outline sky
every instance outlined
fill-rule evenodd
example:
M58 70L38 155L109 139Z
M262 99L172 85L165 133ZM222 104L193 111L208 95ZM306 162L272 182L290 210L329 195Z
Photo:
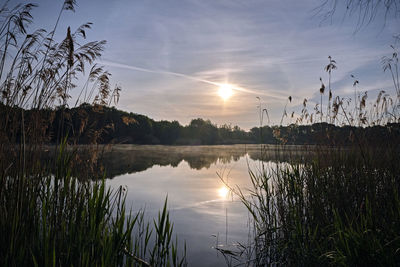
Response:
M308 98L310 106L319 101L320 76L327 85L328 75L324 70L330 55L337 63L338 69L332 72L332 90L334 95L352 96L353 92L351 73L360 81L359 90L373 93L383 89L390 93L394 93L390 75L382 71L381 56L390 56L392 52L390 45L394 43L393 35L399 34L400 21L392 16L384 20L382 14L378 14L373 22L360 29L356 27L357 16L344 18L340 8L332 20L324 20L314 11L323 0L290 1L286 0L99 0L78 0L75 12L67 11L63 13L56 35L63 40L68 26L73 30L85 22L93 22L93 28L87 32L88 40L107 40L106 49L98 63L105 66L112 74L112 83L123 87L117 108L127 111L146 115L156 120L176 120L185 125L195 118L209 119L216 124L233 124L248 129L259 124L259 105L269 110L270 124L279 124L288 96L292 96L292 102L287 104L288 113L299 110L304 98ZM33 10L34 22L30 29L41 27L51 29L56 21L63 0L32 1L40 6ZM233 96L224 101L218 94L219 84L233 84ZM22 2L11 0L9 6Z

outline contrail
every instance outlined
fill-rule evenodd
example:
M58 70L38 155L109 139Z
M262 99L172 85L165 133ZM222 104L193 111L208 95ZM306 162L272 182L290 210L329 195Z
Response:
M195 81L204 83L220 87L224 83L219 83L204 79L180 73L168 71L158 70L154 70L135 66L123 64L106 60L101 62L107 66L122 68L136 71L140 71L149 73L164 74L189 79ZM268 93L242 88L243 87L232 86L231 88L234 90L257 95L264 95L271 96L271 94L266 94ZM279 96L280 99L283 96ZM273 96L276 97L278 96Z
M109 66L122 68L139 71L150 73L163 74L171 75L179 77L181 77L192 80L209 84L217 86L220 86L221 84L207 80L179 73L167 71L157 70L153 70L140 67L113 62L109 61L102 61L102 63Z

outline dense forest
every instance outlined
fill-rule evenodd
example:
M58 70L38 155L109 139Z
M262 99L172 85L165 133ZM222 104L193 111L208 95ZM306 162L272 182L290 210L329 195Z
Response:
M215 125L211 121L198 118L191 121L189 125L183 126L177 121L156 121L144 115L124 112L113 107L84 104L76 108L67 108L61 107L55 110L23 110L16 108L11 112L6 112L6 106L0 106L0 116L9 116L10 123L18 120L23 111L25 118L25 124L34 123L41 125L42 136L47 138L46 143L56 143L66 135L69 143L84 144L100 143L105 144L152 144L175 145L201 145L261 143L268 144L311 144L344 145L351 144L358 139L373 144L390 140L397 142L400 135L400 123L392 123L385 126L356 127L350 126L337 126L326 123L317 123L310 125L299 125L293 124L286 126L273 126L253 127L250 131L246 131L237 126L225 125ZM14 141L18 143L22 137L22 133L18 132ZM25 141L29 143L29 136L38 136L35 134L25 133Z

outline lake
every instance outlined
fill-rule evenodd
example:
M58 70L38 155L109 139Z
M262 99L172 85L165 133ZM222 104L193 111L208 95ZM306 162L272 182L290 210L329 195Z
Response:
M225 183L232 187L239 187L246 192L251 186L248 170L259 170L263 164L265 168L272 168L281 162L285 161L289 158L296 158L300 153L297 147L265 146L261 149L260 145L190 146L155 146L117 145L112 147L110 151L104 153L103 160L107 173L107 184L113 188L117 188L122 185L128 189L127 200L127 206L134 210L145 209L147 218L155 218L162 207L166 197L168 196L168 206L170 213L170 217L174 224L174 231L178 236L179 243L186 241L189 266L220 266L225 264L224 257L214 248L231 249L235 250L238 243L245 244L249 243L249 214L238 198L231 193Z

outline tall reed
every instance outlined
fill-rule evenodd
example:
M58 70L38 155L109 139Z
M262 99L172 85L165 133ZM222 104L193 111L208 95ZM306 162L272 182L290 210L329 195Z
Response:
M396 51L392 56L383 58L384 71L389 71L393 79L395 95L380 91L375 102L367 104L367 92L360 96L353 109L349 99L334 96L332 103L331 70L336 69L336 63L329 57L330 63L325 69L329 76L329 98L326 116L326 121L337 125L362 127L376 125L381 125L389 129L387 139L370 142L372 137L364 136L354 127L349 133L353 144L342 146L320 145L301 161L290 161L284 164L278 164L273 168L262 163L259 170L248 169L252 187L249 191L244 191L240 188L231 188L248 210L253 222L252 226L254 231L248 246L239 245L236 251L220 251L227 259L228 265L257 266L397 266L400 261L400 167L400 133L398 127L391 127L400 122L400 113L398 83L398 62ZM310 114L307 109L307 98L303 102L303 108L294 129L302 124L312 123L313 115L320 115L323 122L322 98L325 88L321 78L321 98L320 107L316 104L315 113ZM278 130L275 135L284 141L284 137ZM331 134L328 129L326 133L326 141ZM359 84L358 80L354 80L353 87Z
M11 168L2 172L0 176L0 227L0 266L7 266L181 266L185 265L185 253L178 252L178 241L174 240L173 227L167 209L167 200L159 215L159 219L153 223L146 222L144 218L144 211L135 212L126 209L126 188L120 187L114 191L107 187L104 180L93 182L82 182L70 175L69 162L73 158L60 147L56 172L52 175L39 171L34 174L26 175L20 171L16 172ZM44 170L43 166L38 166L38 170Z

